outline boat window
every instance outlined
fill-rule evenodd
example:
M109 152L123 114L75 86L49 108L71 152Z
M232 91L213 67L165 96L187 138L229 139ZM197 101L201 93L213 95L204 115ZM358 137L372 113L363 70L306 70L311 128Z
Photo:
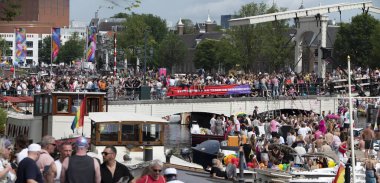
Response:
M122 141L139 141L139 126L138 124L132 125L128 124L127 126L127 124L123 124L122 127Z
M86 99L87 103L87 107L86 105L87 110L87 114L89 112L102 112L100 111L99 110L99 98L88 98Z
M57 112L60 113L68 113L69 99L67 98L58 98L57 101Z
M43 97L43 102L44 108L43 106L44 110L43 113L46 114L49 112L50 105L49 104L49 98L46 96Z
M75 114L80 107L80 106L82 99L78 98L74 98L76 97L72 98L71 109L70 113L71 113Z
M143 127L143 141L160 141L160 133L162 130L160 125L158 124L144 124Z
M39 109L40 103L39 104L40 98L40 96L36 95L34 97L34 114L37 115L41 113Z
M118 138L119 124L110 124L106 123L108 124L99 124L100 137L100 141L118 141Z

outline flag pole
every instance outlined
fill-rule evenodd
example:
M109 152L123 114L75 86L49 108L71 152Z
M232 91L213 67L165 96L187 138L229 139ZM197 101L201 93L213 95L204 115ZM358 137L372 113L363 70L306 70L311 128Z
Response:
M83 112L83 114L86 114L86 95L84 93L84 96L82 102L85 102L83 105L84 105L84 108L81 110L85 110L80 112ZM82 132L82 137L84 137L84 132L83 134L84 129L83 131L84 127L84 116L86 115L83 115L83 119Z
M53 49L53 45L52 47L53 41L53 30L52 32L53 28L52 26L51 28L51 51L50 58L51 56L50 70L50 76L52 76L52 67L53 59L52 61Z

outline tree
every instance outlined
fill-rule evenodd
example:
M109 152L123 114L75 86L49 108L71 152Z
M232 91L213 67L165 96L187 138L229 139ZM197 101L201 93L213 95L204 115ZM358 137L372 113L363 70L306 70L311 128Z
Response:
M15 17L20 14L20 7L21 7L18 1L10 0L4 0L0 1L0 20L3 21L12 21L14 18Z
M207 39L205 40L204 40L197 45L195 53L194 62L196 68L202 68L206 71L210 72L217 67L214 66L218 65L217 56L217 41L215 40Z
M172 69L173 66L179 64L184 60L186 53L186 48L185 44L180 38L178 35L171 33L170 32L160 44L158 53L159 57L159 65L167 68Z
M375 62L380 58L378 56L376 60L377 53L372 53L375 51L379 51L379 44L374 40L379 40L379 33L375 31L378 30L379 21L375 19L372 15L366 14L361 14L353 17L352 22L348 24L342 24L338 32L337 38L334 44L334 53L333 55L338 65L347 66L347 56L349 55L353 64L359 66L367 66L379 64Z
M84 54L84 50L85 40L79 38L79 36L77 32L75 32L63 46L62 46L58 55L58 62L60 63L62 62L66 64L70 64L74 60L82 58Z
M195 32L194 23L193 24L192 20L188 19L183 19L181 20L184 25L184 34L193 34Z
M236 51L238 51L241 58L240 63L245 70L249 70L254 65L260 63L269 61L268 65L273 63L275 67L279 67L289 55L289 49L285 49L287 33L289 27L286 23L286 21L277 21L275 22L260 23L258 24L233 27L230 31L226 32L231 36L232 44L236 47ZM286 10L275 5L269 7L264 3L257 4L255 3L248 3L250 4L243 5L239 11L237 17L242 17L253 16L281 11Z
M4 134L5 132L6 123L7 119L7 113L4 109L0 109L0 134Z
M43 64L41 63L50 64L51 56L51 38L50 36L46 36L39 44L41 45L41 48L39 50L39 56L38 61L39 59L39 65Z

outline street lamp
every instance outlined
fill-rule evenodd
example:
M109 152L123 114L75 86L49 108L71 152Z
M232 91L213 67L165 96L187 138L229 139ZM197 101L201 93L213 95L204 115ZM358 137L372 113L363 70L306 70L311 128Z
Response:
M355 163L355 156L354 141L353 126L353 122L352 118L353 114L352 100L351 85L351 74L350 61L350 57L348 54L347 58L348 66L348 75L349 99L349 117L350 127L351 145L351 155L352 173L353 177L352 178L353 182L356 182Z

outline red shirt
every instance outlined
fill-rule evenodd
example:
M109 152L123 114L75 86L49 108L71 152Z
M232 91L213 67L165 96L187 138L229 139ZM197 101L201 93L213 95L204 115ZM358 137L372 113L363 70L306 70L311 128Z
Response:
M154 180L151 176L147 175L146 175L142 177L137 180L136 183L166 183L166 182L165 178L161 175L159 176L158 180Z

